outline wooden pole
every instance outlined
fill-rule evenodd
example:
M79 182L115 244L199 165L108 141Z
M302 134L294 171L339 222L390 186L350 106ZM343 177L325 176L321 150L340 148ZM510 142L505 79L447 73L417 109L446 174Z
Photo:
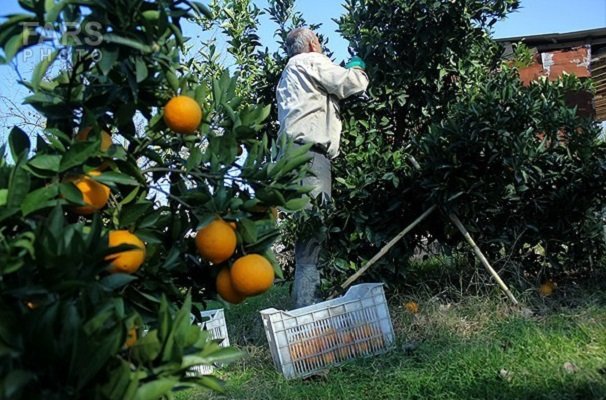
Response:
M396 236L388 243L371 259L361 268L341 285L342 290L347 288L365 272L369 268L388 252L398 241L428 216L436 209L436 205L433 205L422 214ZM334 291L328 299L334 298L338 293L338 291Z
M477 245L474 241L469 233L463 225L457 216L453 213L449 213L449 217L463 235L469 244L473 249L476 255L482 263L491 274L512 302L516 305L518 305L518 301L498 274L492 267Z

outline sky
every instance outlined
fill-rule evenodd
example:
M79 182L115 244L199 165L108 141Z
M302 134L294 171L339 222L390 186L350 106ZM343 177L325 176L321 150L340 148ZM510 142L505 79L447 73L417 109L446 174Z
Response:
M547 33L558 33L606 27L606 0L521 0L521 8L496 24L493 34L495 38L523 36ZM336 31L339 26L332 20L339 17L344 11L341 0L297 0L297 8L309 23L321 23L320 32L329 38L329 46L334 53L335 61L340 62L348 57L346 41L342 39ZM13 66L0 65L0 99L5 96L18 106L24 97L28 94L26 90L16 83L17 77ZM261 18L260 32L261 42L271 50L276 49L277 45L273 34L275 27L266 16ZM0 16L20 12L17 0L0 0ZM22 56L17 65L24 78L28 78L35 64L36 56L25 60ZM7 123L1 119L11 105L4 101L0 101L0 129ZM185 26L185 34L195 41L197 36L204 36L192 26ZM266 8L267 0L252 0L260 8ZM4 142L7 132L0 132L0 143Z

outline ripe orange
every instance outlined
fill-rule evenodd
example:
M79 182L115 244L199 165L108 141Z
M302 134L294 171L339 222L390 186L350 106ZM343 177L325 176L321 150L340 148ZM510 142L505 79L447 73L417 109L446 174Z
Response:
M234 230L230 224L221 219L217 219L212 222L197 232L195 239L196 246L200 255L207 260L214 264L218 264L230 258L233 254L236 248L237 241L237 237Z
M109 187L90 178L89 176L81 175L81 176L67 179L72 182L82 194L82 199L85 204L84 206L74 207L74 212L81 215L89 215L103 208L107 203L109 199L110 191ZM90 176L98 176L102 173L98 171L89 171Z
M109 133L103 130L101 133L101 141L100 150L103 152L107 151L112 144L112 139ZM92 129L91 127L85 127L75 137L77 141L86 141Z
M239 304L246 298L234 289L232 283L230 273L228 268L224 268L219 271L216 280L216 288L219 295L226 301L233 304Z
M405 303L405 309L412 314L417 314L419 311L419 307L417 303L413 301L408 301L410 302Z
M129 348L133 346L137 341L138 340L136 327L132 327L129 331L125 342L124 345L125 348Z
M174 132L184 134L191 134L195 132L199 126L202 120L202 110L199 104L192 98L185 96L175 96L164 106L164 120L167 126Z
M249 296L257 295L265 292L273 285L274 277L274 270L270 262L262 256L257 254L250 254L237 259L234 263L231 270L231 277L233 285L236 290L244 295Z
M540 285L538 290L540 295L544 297L547 297L552 295L554 291L556 286L554 282L550 280L549 280L544 283Z
M131 274L137 271L144 261L145 257L145 244L135 235L126 230L113 230L109 232L109 246L110 248L125 244L133 245L138 248L111 254L105 257L105 260L111 261L109 271L113 273L127 273Z

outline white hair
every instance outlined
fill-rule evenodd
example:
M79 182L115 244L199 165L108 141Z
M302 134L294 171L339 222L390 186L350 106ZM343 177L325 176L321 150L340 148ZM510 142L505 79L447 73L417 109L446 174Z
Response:
M315 33L311 30L307 28L302 27L300 28L296 28L289 32L286 39L286 43L285 43L288 56L291 57L301 53L307 52L310 44L316 37Z

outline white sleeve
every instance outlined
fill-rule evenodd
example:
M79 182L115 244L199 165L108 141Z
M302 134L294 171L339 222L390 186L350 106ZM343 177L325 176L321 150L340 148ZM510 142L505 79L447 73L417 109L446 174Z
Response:
M363 70L357 68L347 69L332 63L328 57L323 57L313 64L310 73L316 84L330 94L334 95L341 99L363 92L368 87L369 79Z

